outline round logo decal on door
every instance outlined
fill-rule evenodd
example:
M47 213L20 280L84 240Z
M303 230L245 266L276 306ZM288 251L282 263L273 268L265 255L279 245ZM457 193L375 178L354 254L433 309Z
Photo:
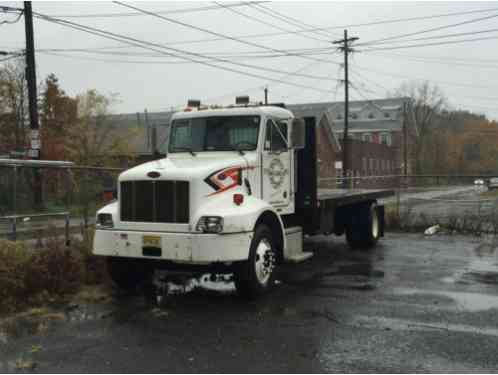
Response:
M264 169L264 171L269 177L271 186L275 189L279 188L282 184L286 175L287 175L288 171L285 167L281 160L276 158L270 162L269 167Z

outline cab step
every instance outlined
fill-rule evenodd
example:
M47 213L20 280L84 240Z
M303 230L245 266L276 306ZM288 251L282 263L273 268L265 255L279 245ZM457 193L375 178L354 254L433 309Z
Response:
M303 252L303 236L302 227L290 227L285 229L286 241L286 248L284 252L284 261L292 263L299 263L304 261L312 257L314 253L308 252Z

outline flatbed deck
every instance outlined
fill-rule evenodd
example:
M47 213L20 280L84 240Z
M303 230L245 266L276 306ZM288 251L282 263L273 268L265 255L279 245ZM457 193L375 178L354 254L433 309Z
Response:
M395 194L393 190L365 189L325 189L319 188L317 192L317 197L318 201L333 201L335 204L335 206L341 206L355 203L363 201L374 200L378 199L392 196Z

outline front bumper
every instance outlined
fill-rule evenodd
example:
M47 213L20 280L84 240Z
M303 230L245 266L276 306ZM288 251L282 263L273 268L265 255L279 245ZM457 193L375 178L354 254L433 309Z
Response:
M253 232L249 232L222 234L173 233L165 232L155 232L108 230L95 230L93 254L97 255L169 260L189 264L206 264L218 262L230 262L248 260L250 244L253 236ZM155 236L160 237L161 256L143 256L143 236Z

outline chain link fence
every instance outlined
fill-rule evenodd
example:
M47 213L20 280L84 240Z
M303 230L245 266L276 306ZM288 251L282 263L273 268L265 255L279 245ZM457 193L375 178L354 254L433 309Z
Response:
M496 176L486 175L372 175L348 174L330 178L319 179L319 187L326 188L346 188L351 190L376 189L388 189L393 191L395 196L381 200L386 209L386 220L388 229L415 230L419 231L438 224L440 228L453 232L478 234L483 233L498 233L498 191L487 187L489 179Z
M117 178L122 169L78 166L65 162L43 162L2 159L0 163L0 238L19 239L34 239L42 235L49 226L68 239L71 233L82 233L85 228L93 225L96 211L115 196ZM448 229L463 232L498 232L498 191L488 190L485 182L492 176L464 175L457 176L437 175L376 175L372 176L356 174L319 179L318 184L319 188L346 188L352 190L379 189L393 190L394 196L381 200L385 206L388 229L420 230L438 224ZM40 201L36 201L37 192L41 192ZM476 180L481 180L482 184L475 184Z
M0 161L0 238L19 239L41 237L48 227L60 234L65 234L67 241L71 232L80 232L85 228L93 224L96 211L114 196L116 178L123 169L76 166L68 162L43 162L5 159Z

